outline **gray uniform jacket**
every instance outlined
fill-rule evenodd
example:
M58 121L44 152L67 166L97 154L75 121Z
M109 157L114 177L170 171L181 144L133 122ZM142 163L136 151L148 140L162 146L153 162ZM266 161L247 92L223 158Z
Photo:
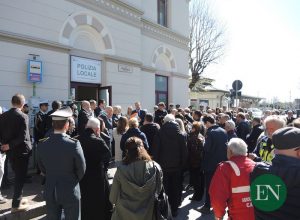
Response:
M75 139L71 138L66 134L51 134L50 137L43 140L38 144L37 155L37 161L40 168L46 177L45 190L44 194L46 201L52 201L56 202L60 204L76 202L80 199L80 193L79 182L84 175L86 169L86 165L84 156L82 148L79 141Z

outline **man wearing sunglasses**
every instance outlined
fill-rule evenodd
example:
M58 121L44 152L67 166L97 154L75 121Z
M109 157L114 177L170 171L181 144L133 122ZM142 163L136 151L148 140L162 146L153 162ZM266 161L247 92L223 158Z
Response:
M251 175L251 183L259 176L266 174L271 174L276 176L282 179L285 184L287 188L287 196L285 201L281 207L274 211L269 212L260 210L255 208L255 215L256 219L270 219L274 220L285 219L291 219L295 220L300 219L300 205L299 201L300 195L300 129L293 127L286 127L277 130L273 133L272 140L275 150L275 156L272 161L272 165L268 165L265 163L261 163L256 166L253 171Z

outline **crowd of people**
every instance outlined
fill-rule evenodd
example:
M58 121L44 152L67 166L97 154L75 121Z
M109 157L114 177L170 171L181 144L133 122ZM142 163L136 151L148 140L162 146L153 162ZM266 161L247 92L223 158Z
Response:
M262 117L253 117L252 113L243 108L231 109L223 108L194 110L171 104L168 107L162 102L155 106L152 113L144 110L139 102L134 103L135 108L128 107L126 114L122 114L122 106L106 106L105 100L83 100L79 108L74 104L65 107L58 101L52 102L52 110L48 112L48 102L40 102L40 111L35 115L33 134L34 144L31 143L28 121L28 108L25 104L25 97L21 94L16 94L11 99L12 108L0 115L0 185L5 172L6 156L15 174L12 212L28 210L28 203L22 199L22 190L26 177L29 158L33 154L36 159L37 172L45 178L44 189L48 220L61 219L62 209L66 219L81 219L85 220L102 219L135 219L140 220L155 219L155 194L163 189L168 197L171 214L170 219L177 216L181 206L183 190L193 190L193 194L189 199L193 202L205 201L198 211L204 214L214 213L215 219L223 219L227 211L229 219L300 219L299 205L300 191L300 119L296 119L289 111L287 117L280 114L277 110L273 111L267 110ZM285 182L288 191L286 201L278 210L266 212L252 206L250 195L250 184L256 177L266 173L277 175ZM114 177L108 175L108 168L114 165L118 168ZM0 190L0 203L7 202ZM184 177L188 177L188 184L184 187ZM109 186L108 178L113 178L112 187Z

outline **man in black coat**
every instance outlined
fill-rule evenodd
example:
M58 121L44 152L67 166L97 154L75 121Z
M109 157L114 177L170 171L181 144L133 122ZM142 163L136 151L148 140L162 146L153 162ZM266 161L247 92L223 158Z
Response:
M204 214L209 214L211 206L210 202L209 191L209 186L215 171L219 163L227 160L227 142L228 138L225 130L217 125L215 119L212 115L208 115L203 117L203 122L207 129L205 140L204 149L203 167L205 179L205 189L206 199L204 205L198 210Z
M172 213L173 217L177 216L178 207L179 207L181 203L182 191L182 173L186 166L188 152L185 137L180 131L178 124L175 122L175 118L173 114L168 114L164 119L164 123L155 138L153 148L153 156L155 161L160 164L163 171L164 178L163 179L163 184L167 195L168 195Z
M46 132L48 132L51 128L52 130L52 117L50 115L62 107L62 103L59 101L53 101L52 104L52 110L47 113L46 122Z
M144 125L140 127L141 132L143 132L146 136L148 142L149 148L148 152L149 152L150 155L153 155L153 151L152 149L154 137L157 135L160 128L161 127L157 124L153 122L153 118L152 114L148 113L147 113L145 117Z
M100 136L100 123L98 119L94 118L90 118L88 122L85 130L83 134L79 136L79 140L82 146L86 163L86 170L85 174L83 178L80 182L81 196L81 214L82 220L88 220L99 219L99 213L103 213L102 214L103 219L110 219L111 215L111 211L112 207L109 201L109 185L107 175L106 173L110 159L111 155L110 151L104 140Z
M6 152L12 166L12 168L15 174L14 192L12 204L12 212L19 211L24 211L28 208L28 204L24 203L21 204L23 186L26 178L29 158L32 147L30 139L28 121L28 116L21 111L25 102L25 97L21 94L17 94L12 97L11 104L12 102L12 108L8 111L0 115L0 142L2 143L1 150L2 152Z
M44 138L47 131L46 124L47 126L47 117L48 105L48 101L41 101L39 105L40 109L38 113L36 113L34 120L34 138L36 143L40 142L39 141L39 140Z
M81 106L82 108L79 113L78 118L78 134L81 135L84 133L85 127L87 123L89 118L92 117L91 112L90 103L88 101L84 100L83 102L82 100L82 104Z
M247 136L246 141L246 142L248 146L248 152L252 153L256 147L258 137L259 137L264 130L262 126L261 125L261 119L258 117L254 117L252 121L252 130L249 136Z
M246 142L246 138L247 136L250 132L250 127L247 121L246 120L244 113L241 112L237 114L236 119L236 126L237 124L236 132L237 136L242 139Z
M281 207L273 211L263 211L255 207L255 216L256 220L263 220L267 219L278 220L287 219L292 220L296 220L300 219L300 205L299 201L300 195L300 137L300 128L287 127L281 128L274 132L272 136L272 139L276 152L275 158L272 161L272 166L265 163L258 163L254 169L250 176L251 182L252 184L258 176L266 174L270 174L274 175L278 177L285 183L287 190L287 195L285 200ZM274 184L273 182L267 183L266 180L264 184ZM267 198L265 203L270 203ZM265 201L265 195L261 194ZM281 194L279 198L281 198Z
M131 115L138 113L137 114L140 120L139 122L139 126L142 126L144 122L146 113L146 111L141 109L141 105L140 102L136 102L135 104L135 108L137 109L133 110Z
M159 104L158 102L158 108L159 106L158 110L155 111L154 116L154 122L160 125L161 126L162 126L164 117L168 114L166 110L165 111L165 106L164 102L160 102Z

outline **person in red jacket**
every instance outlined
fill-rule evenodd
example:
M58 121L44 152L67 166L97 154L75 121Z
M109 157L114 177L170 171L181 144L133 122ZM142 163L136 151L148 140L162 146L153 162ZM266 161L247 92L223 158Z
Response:
M217 169L214 174L210 187L209 191L211 202L214 212L216 220L221 220L225 214L226 207L228 207L228 219L237 220L254 220L254 209L250 197L250 180L249 176L255 166L255 162L248 158L247 157L247 145L242 139L238 138L233 138L228 142L227 155L229 161L224 162L220 163Z

